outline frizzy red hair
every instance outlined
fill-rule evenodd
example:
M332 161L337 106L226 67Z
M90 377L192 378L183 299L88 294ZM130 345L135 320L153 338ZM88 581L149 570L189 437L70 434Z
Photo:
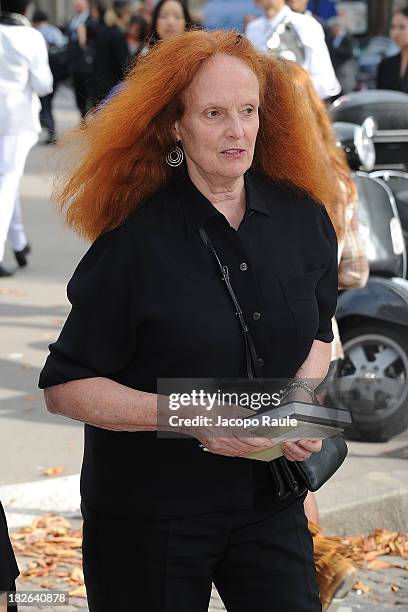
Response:
M295 92L281 63L277 61L266 61L241 34L225 31L191 31L161 42L150 52L138 61L125 80L125 85L101 110L90 116L86 126L81 127L70 136L64 149L64 173L55 184L54 199L65 214L67 223L82 235L92 240L107 231L121 224L140 202L154 193L171 180L176 171L165 164L165 157L175 142L172 127L184 112L182 95L206 61L218 54L224 54L238 58L247 64L257 76L260 86L260 125L254 157L253 166L273 179L287 183L310 194L316 200L325 203L333 200L333 182L319 152L318 137L311 131L307 106Z
M352 177L345 153L341 147L337 146L337 142L327 109L324 103L319 97L315 90L309 74L300 66L293 62L281 59L288 71L288 75L295 87L299 88L300 93L309 105L328 159L327 167L336 174L338 186L337 196L333 202L327 203L327 208L338 238L344 237L345 228L345 209L348 204L358 199L357 189Z

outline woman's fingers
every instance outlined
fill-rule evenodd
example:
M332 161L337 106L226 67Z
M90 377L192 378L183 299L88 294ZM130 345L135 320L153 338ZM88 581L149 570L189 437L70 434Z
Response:
M322 444L322 440L318 439L319 440L301 440L297 441L297 445L302 448L309 451L314 452L318 452L321 450Z
M228 456L239 456L244 457L258 451L267 449L272 447L273 443L271 440L262 438L250 438L228 437L222 438L216 437L218 438L211 438L206 441L205 447L211 452L216 454L220 454Z
M314 452L318 452L321 450L322 440L301 440L294 442L285 442L282 446L282 448L285 458L292 461L302 461L311 457Z
M292 450L292 449L285 446L283 449L283 453L285 458L291 461L302 461L309 458L310 457L312 453L306 451L302 452L298 449Z
M272 440L264 438L248 437L229 436L227 437L214 437L208 438L204 441L204 445L207 450L213 453L228 456L244 457L256 452L271 448L274 444ZM286 458L292 461L302 461L311 457L312 454L321 450L322 440L300 440L292 442L286 442L282 445L282 449Z
M272 440L264 438L248 437L229 436L227 437L211 437L203 440L203 444L207 451L217 454L234 457L245 457L253 453L271 448L274 444ZM311 457L312 454L321 450L322 440L299 440L282 444L282 449L286 458L291 461L302 461Z

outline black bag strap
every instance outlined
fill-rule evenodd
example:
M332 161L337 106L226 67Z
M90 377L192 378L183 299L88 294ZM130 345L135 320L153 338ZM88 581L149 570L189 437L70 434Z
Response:
M230 283L228 267L222 263L218 254L209 238L207 233L203 227L199 228L199 233L204 243L211 251L216 261L220 271L222 279L225 283L226 288L231 299L238 317L243 334L246 354L246 359L247 375L249 379L258 378L263 378L258 357L251 333L245 319L244 315L234 291Z

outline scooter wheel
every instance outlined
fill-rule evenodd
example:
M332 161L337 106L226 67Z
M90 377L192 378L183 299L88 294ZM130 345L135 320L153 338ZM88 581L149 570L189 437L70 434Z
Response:
M408 327L406 330L389 324L381 323L377 325L362 325L355 329L345 330L341 336L345 357L336 377L334 404L340 408L351 410L353 422L352 427L346 433L350 438L374 442L384 442L408 429Z

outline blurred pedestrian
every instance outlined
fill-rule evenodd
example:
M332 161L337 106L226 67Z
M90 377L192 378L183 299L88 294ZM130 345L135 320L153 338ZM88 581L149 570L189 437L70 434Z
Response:
M58 48L62 48L66 43L66 39L61 30L56 26L50 23L48 14L41 10L36 10L33 15L32 20L32 26L39 30L45 39L47 45L53 46Z
M53 98L59 83L67 77L67 60L66 39L59 28L49 23L48 15L44 11L36 10L32 18L32 23L33 27L40 31L46 41L48 52L50 66L54 81L53 90L50 94L40 98L41 103L41 107L40 119L42 123L48 129L48 137L45 144L54 144L57 137L52 107Z
M309 73L315 88L320 97L324 99L337 95L340 91L340 86L335 75L325 40L323 28L313 17L292 11L286 4L284 0L255 0L255 4L264 10L264 15L248 24L245 33L249 39L257 49L296 61L304 67Z
M138 15L133 15L130 20L129 25L127 32L127 42L130 56L133 58L136 58L145 46L148 27L147 23L144 18Z
M356 89L358 81L358 67L355 54L356 48L354 40L348 31L344 19L340 17L334 17L328 21L329 31L328 46L334 69L342 89L342 93L349 93Z
M145 21L147 25L149 31L151 26L152 18L152 11L153 9L148 8L148 6L144 3L140 5L132 5L131 10L131 16L137 16L142 17Z
M377 76L377 88L400 91L408 93L408 6L399 10L394 15L391 24L390 35L394 43L401 49L399 54L383 59L379 65Z
M305 14L311 16L313 16L312 11L311 11L307 8L308 6L308 0L287 0L287 4L291 10L292 10L299 13Z
M16 612L18 607L7 607L6 602L3 603L2 598L2 592L15 592L16 590L15 581L19 574L19 570L16 561L8 533L6 518L1 502L0 503L0 612Z
M84 117L92 105L92 99L89 79L92 78L94 72L95 54L91 45L80 45L78 33L80 26L87 26L91 18L90 13L90 9L88 0L72 0L72 5L74 16L68 24L66 28L66 34L68 38L68 56L69 68L72 79L77 107L82 117Z
M163 40L186 31L193 25L191 17L186 5L182 0L160 0L153 11L152 18L152 25L148 43L150 47L160 40Z
M53 87L53 79L49 65L47 48L43 36L33 28L25 16L30 0L2 0L2 11L0 15L0 90L1 94L0 113L0 277L9 276L13 273L3 267L3 261L6 241L8 238L19 267L25 266L30 248L23 228L19 193L19 184L29 151L36 142L41 131L39 116L41 106L38 96L44 96L50 93Z
M337 235L338 243L338 280L339 290L364 287L369 277L369 265L363 238L359 230L358 207L358 192L352 178L348 164L343 151L337 145L331 122L326 108L317 95L307 72L293 62L286 62L288 76L307 103L312 113L315 127L319 132L324 145L327 158L327 167L332 169L334 179L338 185L338 196L327 208ZM332 599L342 593L342 597L354 584L355 570L352 564L332 547L325 546L325 538L316 527L319 521L317 505L313 493L308 492L304 503L305 513L309 521L315 524L312 530L314 535L319 534L318 540L319 546L314 548L314 555L323 610L326 610ZM332 318L332 326L334 338L331 348L331 366L329 376L334 379L344 357L344 353L336 320ZM320 563L325 554L324 563Z
M317 20L322 26L327 40L327 29L326 22L319 15L315 14L308 8L309 4L308 0L287 0L287 4L292 11L306 15L312 17Z
M93 106L99 104L122 79L129 64L130 54L128 48L125 30L127 26L127 20L129 13L125 10L129 3L114 3L112 8L103 0L91 0L91 19L86 26L82 25L79 30L79 39L81 47L91 43L95 53L94 71L92 76L89 80L89 86Z
M234 29L242 32L245 31L246 24L251 20L260 16L261 11L252 6L252 0L236 0L233 4L233 10L231 10L231 0L206 0L203 4L203 11L201 17L204 27L211 30L216 29L224 29L229 30Z
M312 13L316 17L323 19L325 21L334 17L337 15L337 11L336 4L338 0L308 0L308 8Z

